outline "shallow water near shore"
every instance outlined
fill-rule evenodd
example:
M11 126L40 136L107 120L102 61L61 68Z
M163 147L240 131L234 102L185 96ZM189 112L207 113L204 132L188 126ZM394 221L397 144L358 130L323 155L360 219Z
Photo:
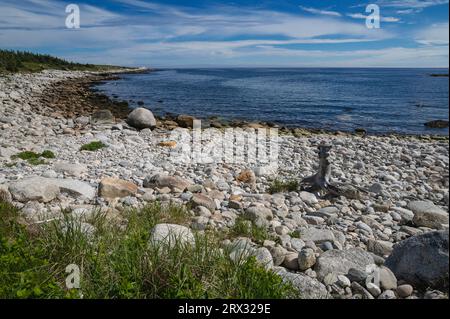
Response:
M431 74L448 74L448 69L280 69L272 68L250 69L246 68L218 69L163 69L145 74L124 74L119 81L111 81L100 84L97 89L113 98L130 101L130 107L137 107L140 100L157 115L168 113L193 115L200 118L216 116L226 120L237 119L272 122L285 126L347 131L362 128L373 134L392 133L449 135L448 129L431 129L424 126L425 122L439 119L449 120L448 99L448 77L435 77Z

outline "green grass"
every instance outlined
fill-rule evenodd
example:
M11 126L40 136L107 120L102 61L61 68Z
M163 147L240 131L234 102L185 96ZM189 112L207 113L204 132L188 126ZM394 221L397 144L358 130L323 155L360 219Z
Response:
M255 242L261 244L266 240L272 240L274 239L268 232L266 228L257 226L250 221L246 220L242 217L238 217L235 222L234 226L228 231L228 236L232 238L241 237L246 237L251 239Z
M271 194L286 192L297 191L299 187L299 182L295 180L286 181L278 180L280 179L275 179L271 184L268 189L268 192Z
M0 74L5 73L28 72L39 72L46 69L66 70L89 71L104 71L114 69L125 69L120 67L105 65L82 64L71 62L45 54L39 54L28 52L18 51L0 50Z
M73 218L68 211L61 220L26 228L20 221L20 212L9 204L0 203L0 285L0 298L86 298L257 298L295 298L299 295L292 286L284 283L278 275L266 270L251 257L242 263L235 263L228 257L229 251L221 249L218 236L214 233L196 234L196 244L191 246L178 243L171 247L149 244L150 231L158 222L181 223L189 221L191 217L187 210L178 206L163 206L158 203L153 203L140 210L133 209L121 213L128 222L124 225L109 220L106 215L98 213L86 221L95 226L96 231L91 237L82 232L80 221ZM65 269L68 264L77 264L81 269L80 289L66 289L65 284L66 275Z
M80 149L80 151L96 151L106 147L108 146L100 141L93 141L93 142L83 145Z
M39 165L46 164L45 160L41 159L41 157L48 159L52 159L56 157L54 153L52 151L46 150L44 152L40 153L41 154L35 152L29 151L24 151L19 153L12 156L11 155L11 159L21 159L26 161L31 165Z

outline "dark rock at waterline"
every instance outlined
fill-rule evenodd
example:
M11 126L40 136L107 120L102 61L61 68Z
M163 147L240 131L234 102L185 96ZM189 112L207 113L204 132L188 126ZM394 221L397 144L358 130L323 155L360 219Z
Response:
M363 135L367 134L367 130L363 128L357 128L353 131L355 131L355 133L359 134L363 134Z
M111 111L106 109L104 110L99 110L92 114L91 119L91 123L97 124L108 123L114 123L115 120L113 115Z
M426 127L433 128L448 128L449 126L449 121L445 120L433 120L435 121L430 121L424 124Z
M176 121L180 127L185 128L193 128L193 124L195 119L195 117L187 115L180 115L176 118L175 122Z
M432 288L433 289L446 290L449 286L449 231L435 231L415 236L401 242L394 246L394 250L384 264L391 269L398 279L403 280L417 288L422 289Z
M138 101L137 104L139 106L143 106L144 104L144 102L142 101Z

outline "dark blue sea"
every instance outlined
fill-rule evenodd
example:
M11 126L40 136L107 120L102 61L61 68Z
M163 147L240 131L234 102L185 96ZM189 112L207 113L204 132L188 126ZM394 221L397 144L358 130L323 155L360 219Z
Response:
M168 113L193 115L205 119L212 116L227 119L255 120L272 122L285 126L315 128L333 130L350 131L361 127L374 134L393 132L411 134L437 134L448 135L448 129L429 129L424 126L425 122L438 119L449 120L449 77L434 77L430 74L448 74L448 69L364 69L262 68L250 69L244 68L226 69L162 69L151 73L123 75L120 80L103 83L96 88L112 97L128 101L132 100L131 107L136 107L138 101L143 101L148 108L158 115Z

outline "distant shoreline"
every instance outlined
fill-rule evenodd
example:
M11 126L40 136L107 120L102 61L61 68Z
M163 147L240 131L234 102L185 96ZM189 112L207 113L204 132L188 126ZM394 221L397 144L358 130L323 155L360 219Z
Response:
M113 99L103 93L99 93L95 86L101 83L118 80L125 74L150 73L160 69L142 68L126 69L103 72L92 72L86 73L86 76L80 78L61 81L50 86L43 95L47 99L53 99L53 106L56 112L65 117L72 118L80 116L88 116L102 109L109 109L117 119L124 120L132 109L129 105L128 101ZM249 128L278 128L281 134L299 136L320 134L339 135L358 136L365 135L385 137L392 137L392 136L439 140L449 140L449 135L431 134L407 134L394 132L388 133L376 133L367 131L363 128L352 131L344 131L328 129L314 128L310 128L298 126L284 126L273 123L261 121L250 121L237 118L236 119L226 120L214 119L215 122L219 121L222 128L230 127ZM160 117L155 115L161 128L167 128L171 126L178 115L190 115L188 114L171 114L171 116ZM209 127L211 120L210 118L198 118L206 123L205 127Z

